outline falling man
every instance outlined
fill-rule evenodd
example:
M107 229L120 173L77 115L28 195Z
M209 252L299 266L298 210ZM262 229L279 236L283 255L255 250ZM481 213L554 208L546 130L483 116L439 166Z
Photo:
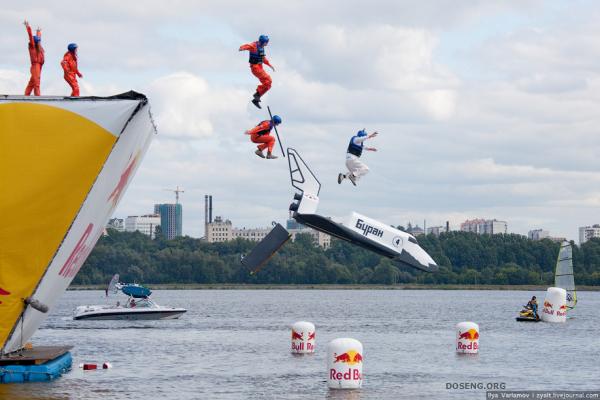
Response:
M365 147L364 142L369 139L376 137L379 133L375 132L368 135L364 128L351 138L347 149L346 160L346 166L348 170L347 174L341 173L338 174L338 185L345 179L348 178L352 183L355 186L360 177L365 175L369 172L369 168L362 162L360 160L363 150L372 151L377 151L377 149L372 147Z

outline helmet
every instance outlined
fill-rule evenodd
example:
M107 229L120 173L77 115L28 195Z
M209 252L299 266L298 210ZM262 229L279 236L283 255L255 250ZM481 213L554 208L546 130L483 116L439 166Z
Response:
M39 36L35 35L33 37L34 43L38 43L41 42L41 38Z
M260 35L258 40L260 44L265 44L269 42L269 37L266 35Z
M75 43L70 43L67 48L69 52L70 51L72 52L79 47L78 46L76 43Z
M357 132L357 136L362 137L367 136L367 131L366 133L365 129L363 129Z
M272 119L273 123L276 125L278 125L282 123L282 120L280 116L276 115L274 115Z

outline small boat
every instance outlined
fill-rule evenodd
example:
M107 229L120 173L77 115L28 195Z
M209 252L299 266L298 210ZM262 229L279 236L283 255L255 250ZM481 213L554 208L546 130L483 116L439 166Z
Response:
M128 297L127 301L122 304L118 302L114 305L94 305L80 306L75 309L73 319L78 320L152 320L177 319L188 310L181 308L177 308L161 306L150 300L151 290L139 284L124 284L118 282L119 277L117 273L111 281L106 291L107 297L110 292L117 293L119 290Z

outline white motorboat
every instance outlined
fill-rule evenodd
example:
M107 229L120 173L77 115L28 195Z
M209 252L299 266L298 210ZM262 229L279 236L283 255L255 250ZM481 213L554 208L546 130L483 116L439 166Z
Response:
M188 310L181 308L177 308L161 306L157 304L149 298L151 291L146 287L136 284L126 284L118 283L119 277L117 273L113 278L106 291L107 294L112 291L116 292L119 290L128 296L127 301L122 304L118 302L114 305L94 305L80 306L75 309L73 319L78 320L152 320L177 319Z

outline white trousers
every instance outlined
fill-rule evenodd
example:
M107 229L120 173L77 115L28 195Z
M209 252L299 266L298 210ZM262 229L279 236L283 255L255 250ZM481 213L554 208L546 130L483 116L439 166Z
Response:
M348 169L349 173L351 173L355 178L356 181L362 176L366 175L369 171L368 166L361 162L359 158L353 155L348 153L346 157L346 165Z

